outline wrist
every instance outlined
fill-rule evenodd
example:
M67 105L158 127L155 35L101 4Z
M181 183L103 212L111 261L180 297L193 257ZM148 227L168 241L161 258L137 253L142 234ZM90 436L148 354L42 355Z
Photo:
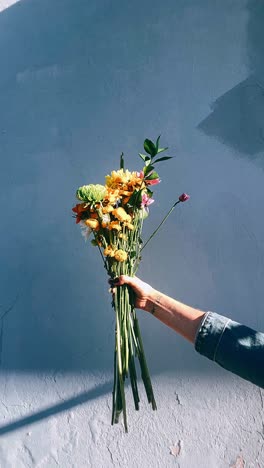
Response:
M155 311L155 309L159 304L160 306L160 300L162 296L162 292L161 294L158 290L152 289L149 292L148 297L146 303L145 310L150 313L154 315Z

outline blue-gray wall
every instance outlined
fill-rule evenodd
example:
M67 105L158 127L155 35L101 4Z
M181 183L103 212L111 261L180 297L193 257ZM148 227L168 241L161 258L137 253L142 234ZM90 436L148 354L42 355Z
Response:
M147 407L143 393L141 412L135 413L129 396L129 436L124 436L122 426L110 427L114 320L104 270L97 251L85 243L71 216L75 189L85 183L104 183L104 176L118 166L120 151L125 152L126 165L133 171L141 168L137 154L145 137L154 138L162 134L161 140L176 158L160 166L161 183L155 190L155 202L145 226L145 237L152 232L170 206L184 190L192 196L189 203L179 206L160 233L145 251L139 275L155 287L193 306L222 313L258 329L264 329L263 307L264 239L263 205L264 199L264 3L256 0L163 0L148 0L129 2L102 0L22 0L6 9L6 1L0 1L0 133L1 183L0 350L1 369L0 380L0 466L4 468L41 467L161 467L178 466L185 468L264 467L263 437L263 395L259 389L224 371L200 356L184 340L143 312L139 312L146 350L159 409L155 414Z

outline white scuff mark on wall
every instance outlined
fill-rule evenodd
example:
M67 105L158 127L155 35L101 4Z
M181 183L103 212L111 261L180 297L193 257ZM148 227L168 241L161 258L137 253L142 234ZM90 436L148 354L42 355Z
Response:
M170 447L170 454L174 456L174 457L178 457L180 455L182 448L182 442L180 439L179 441L174 444L174 445Z

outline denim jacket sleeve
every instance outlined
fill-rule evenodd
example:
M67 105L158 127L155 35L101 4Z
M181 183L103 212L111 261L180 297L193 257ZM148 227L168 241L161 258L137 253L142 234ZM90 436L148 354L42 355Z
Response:
M201 354L214 361L224 368L253 383L264 388L264 333L258 332L248 327L212 312L207 312L201 324L196 337L195 344L195 349Z

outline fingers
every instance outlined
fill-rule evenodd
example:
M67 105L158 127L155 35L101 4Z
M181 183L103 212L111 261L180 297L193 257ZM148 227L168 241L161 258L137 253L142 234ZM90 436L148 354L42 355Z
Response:
M126 275L119 275L121 276L113 279L109 279L108 281L110 285L112 288L116 286L120 286L126 284L127 284L131 286L135 285L136 281L136 278L133 278Z
M126 284L133 286L133 279L126 275L120 275L122 276L113 279L109 278L108 282L110 286L109 292L114 296L116 291L116 287L119 286Z
M119 282L118 284L120 285L127 284L131 286L134 286L135 284L135 278L130 277L126 275L121 275L119 278Z

